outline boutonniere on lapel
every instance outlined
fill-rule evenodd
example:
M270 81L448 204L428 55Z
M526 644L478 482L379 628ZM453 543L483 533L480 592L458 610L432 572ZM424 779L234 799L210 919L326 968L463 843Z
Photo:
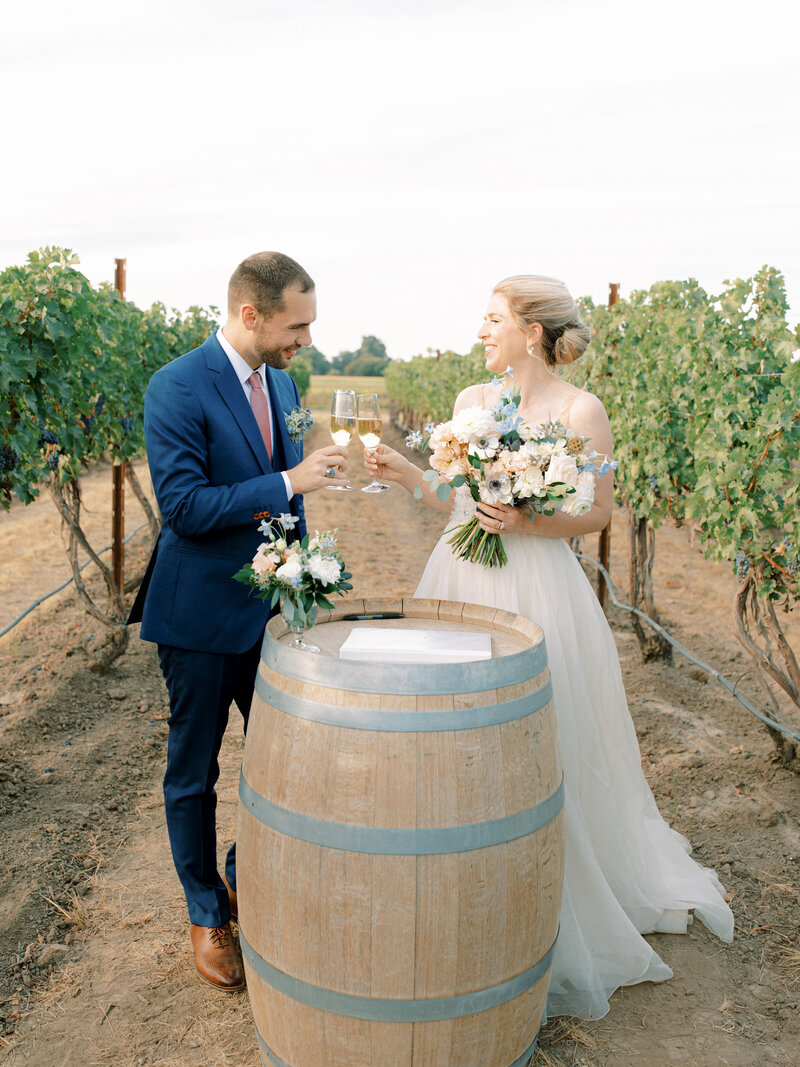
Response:
M310 410L297 406L290 411L284 414L286 424L291 441L296 444L301 442L305 434L313 424L313 419Z

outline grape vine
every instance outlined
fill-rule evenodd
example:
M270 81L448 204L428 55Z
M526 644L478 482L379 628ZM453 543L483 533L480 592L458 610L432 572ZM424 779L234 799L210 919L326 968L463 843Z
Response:
M143 452L143 398L148 381L158 366L200 344L214 328L213 312L194 307L183 316L158 304L145 311L126 301L108 284L95 288L79 270L77 257L63 248L45 248L30 254L25 265L9 267L0 274L0 501L7 511L14 497L29 504L47 484L69 532L68 554L78 590L88 610L109 627L109 647L97 663L102 668L123 651L127 640L122 599L108 569L91 547L81 525L80 477L89 462L105 457L117 464ZM90 556L103 579L107 602L102 606L88 590L78 570L78 546ZM157 533L157 520L130 467L126 467L129 482L148 515L153 536Z

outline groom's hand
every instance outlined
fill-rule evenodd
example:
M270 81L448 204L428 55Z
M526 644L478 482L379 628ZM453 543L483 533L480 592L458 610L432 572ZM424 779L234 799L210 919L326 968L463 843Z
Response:
M305 494L327 486L347 484L347 479L344 475L348 465L347 451L341 446L330 445L309 454L301 463L287 471L293 491L297 494Z

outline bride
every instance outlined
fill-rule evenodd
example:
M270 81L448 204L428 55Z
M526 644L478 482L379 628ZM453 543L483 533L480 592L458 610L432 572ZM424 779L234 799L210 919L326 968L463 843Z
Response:
M618 986L669 979L673 974L642 935L653 932L685 933L690 909L722 940L733 940L733 918L715 874L692 861L688 842L662 819L641 769L638 741L627 706L614 640L594 592L565 538L602 530L610 518L613 501L612 474L598 478L593 508L581 517L536 515L531 525L528 509L482 503L477 508L481 529L502 534L508 565L491 568L455 558L444 534L432 552L417 589L416 596L472 602L513 611L535 620L544 630L554 691L565 784L565 881L557 947L551 974L546 1014L598 1019L609 1010L608 998ZM564 283L542 276L513 276L496 285L477 337L484 345L487 370L498 376L513 370L513 386L520 395L519 413L530 426L557 418L575 433L590 438L589 449L612 456L611 429L600 399L560 379L555 368L580 358L592 337ZM422 482L422 472L403 455L382 444L365 456L368 471L412 490ZM473 406L490 407L499 397L500 387L477 384L460 392L454 412ZM466 522L477 509L465 487L454 493L450 526ZM433 492L423 491L425 503L448 511Z

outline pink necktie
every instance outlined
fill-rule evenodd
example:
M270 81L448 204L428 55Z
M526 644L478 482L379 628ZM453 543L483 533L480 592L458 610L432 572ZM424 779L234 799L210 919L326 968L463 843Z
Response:
M250 403L269 457L272 461L272 441L271 437L268 401L264 390L259 372L255 371L248 379L251 386Z

